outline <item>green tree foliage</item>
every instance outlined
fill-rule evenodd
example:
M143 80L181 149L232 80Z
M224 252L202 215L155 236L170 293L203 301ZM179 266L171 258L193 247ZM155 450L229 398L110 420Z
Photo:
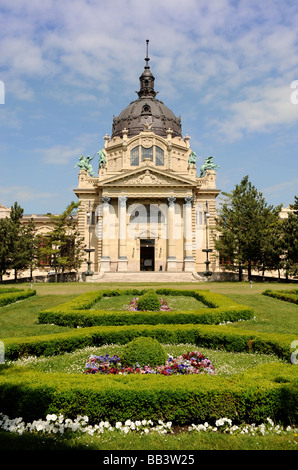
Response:
M290 275L298 275L298 198L296 195L294 199L294 204L290 205L290 208L294 211L288 214L288 218L283 221L282 232L282 236L284 253L284 257L283 261L286 272L286 278Z
M24 228L21 224L21 220L24 212L20 205L16 201L11 208L10 215L10 227L9 240L10 262L10 269L14 270L15 280L17 280L17 275L18 271L26 268L28 263L26 249L25 251Z
M246 175L230 194L224 193L226 199L222 204L219 210L216 225L215 247L221 258L222 263L232 270L238 270L239 274L239 280L241 280L243 269L247 269L249 279L251 279L251 273L252 267L262 266L262 270L269 265L268 240L269 235L273 238L278 222L278 215L281 205L275 208L267 205L262 193L258 192Z
M5 275L9 269L10 259L9 241L10 225L10 221L7 217L5 218L0 219L0 241L1 239L0 248L0 281L2 281L3 275Z
M33 260L35 256L34 252L36 248L36 232L33 220L28 222L30 223L26 226L22 224L23 209L16 201L10 211L10 216L0 220L0 236L1 240L0 251L0 276L2 281L2 276L13 269L15 281L17 281L18 276L18 272L33 266Z
M46 238L47 241L45 245L40 248L40 258L47 258L55 272L55 280L57 282L58 274L78 270L82 263L84 258L84 250L83 241L80 237L75 224L74 218L80 204L78 203L71 202L60 215L49 215L53 226L52 231L48 232Z

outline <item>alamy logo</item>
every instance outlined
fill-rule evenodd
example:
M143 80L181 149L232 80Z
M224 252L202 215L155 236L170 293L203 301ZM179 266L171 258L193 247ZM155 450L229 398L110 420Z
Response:
M119 197L119 208L118 210L119 220L118 224L115 207L107 202L98 205L95 212L98 220L95 229L95 234L97 238L102 240L123 239L128 239L133 240L149 234L149 238L169 239L178 240L185 238L193 249L200 249L203 245L203 233L206 228L206 222L204 222L204 210L202 204L195 204L194 210L196 222L194 230L192 223L192 205L191 201L181 207L179 204L173 203L172 205L164 204L152 204L148 205L136 204L131 204L126 208L125 201L121 201ZM128 222L126 226L126 214L128 217ZM120 211L122 206L124 212ZM116 227L118 226L118 234Z
M0 104L5 104L5 87L4 82L0 80Z
M290 87L296 90L292 92L290 99L293 105L294 104L298 104L298 80L293 80Z

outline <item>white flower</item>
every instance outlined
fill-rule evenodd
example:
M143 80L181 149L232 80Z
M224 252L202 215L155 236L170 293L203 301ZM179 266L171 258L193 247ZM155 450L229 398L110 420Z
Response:
M56 421L57 419L57 415L55 414L49 414L46 416L46 420L49 421Z

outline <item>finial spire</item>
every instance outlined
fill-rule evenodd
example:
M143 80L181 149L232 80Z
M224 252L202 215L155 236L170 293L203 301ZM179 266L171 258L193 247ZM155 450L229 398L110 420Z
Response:
M148 49L149 41L147 38L146 43L146 59L145 57L146 64L145 68L147 69L150 68L148 63L149 63L150 58L148 56Z
M141 91L137 92L139 97L155 97L157 93L157 92L154 91L154 81L155 79L150 69L149 62L150 59L148 55L148 49L149 41L147 38L146 43L146 59L145 57L146 64L144 68L144 70L141 76L140 77L140 90Z

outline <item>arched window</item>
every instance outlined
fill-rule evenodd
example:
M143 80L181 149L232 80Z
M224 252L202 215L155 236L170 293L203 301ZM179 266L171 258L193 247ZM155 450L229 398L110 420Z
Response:
M130 153L130 160L131 166L138 166L139 164L139 146L137 146L133 148Z
M164 164L164 152L160 147L156 146L156 166L163 166Z
M130 152L130 166L139 166L145 159L155 163L156 166L164 166L164 150L158 146L152 146L148 148L141 146L135 146Z
M141 204L135 207L130 215L130 223L165 223L165 216L164 212L162 208L160 208L158 204L145 204L143 205Z

